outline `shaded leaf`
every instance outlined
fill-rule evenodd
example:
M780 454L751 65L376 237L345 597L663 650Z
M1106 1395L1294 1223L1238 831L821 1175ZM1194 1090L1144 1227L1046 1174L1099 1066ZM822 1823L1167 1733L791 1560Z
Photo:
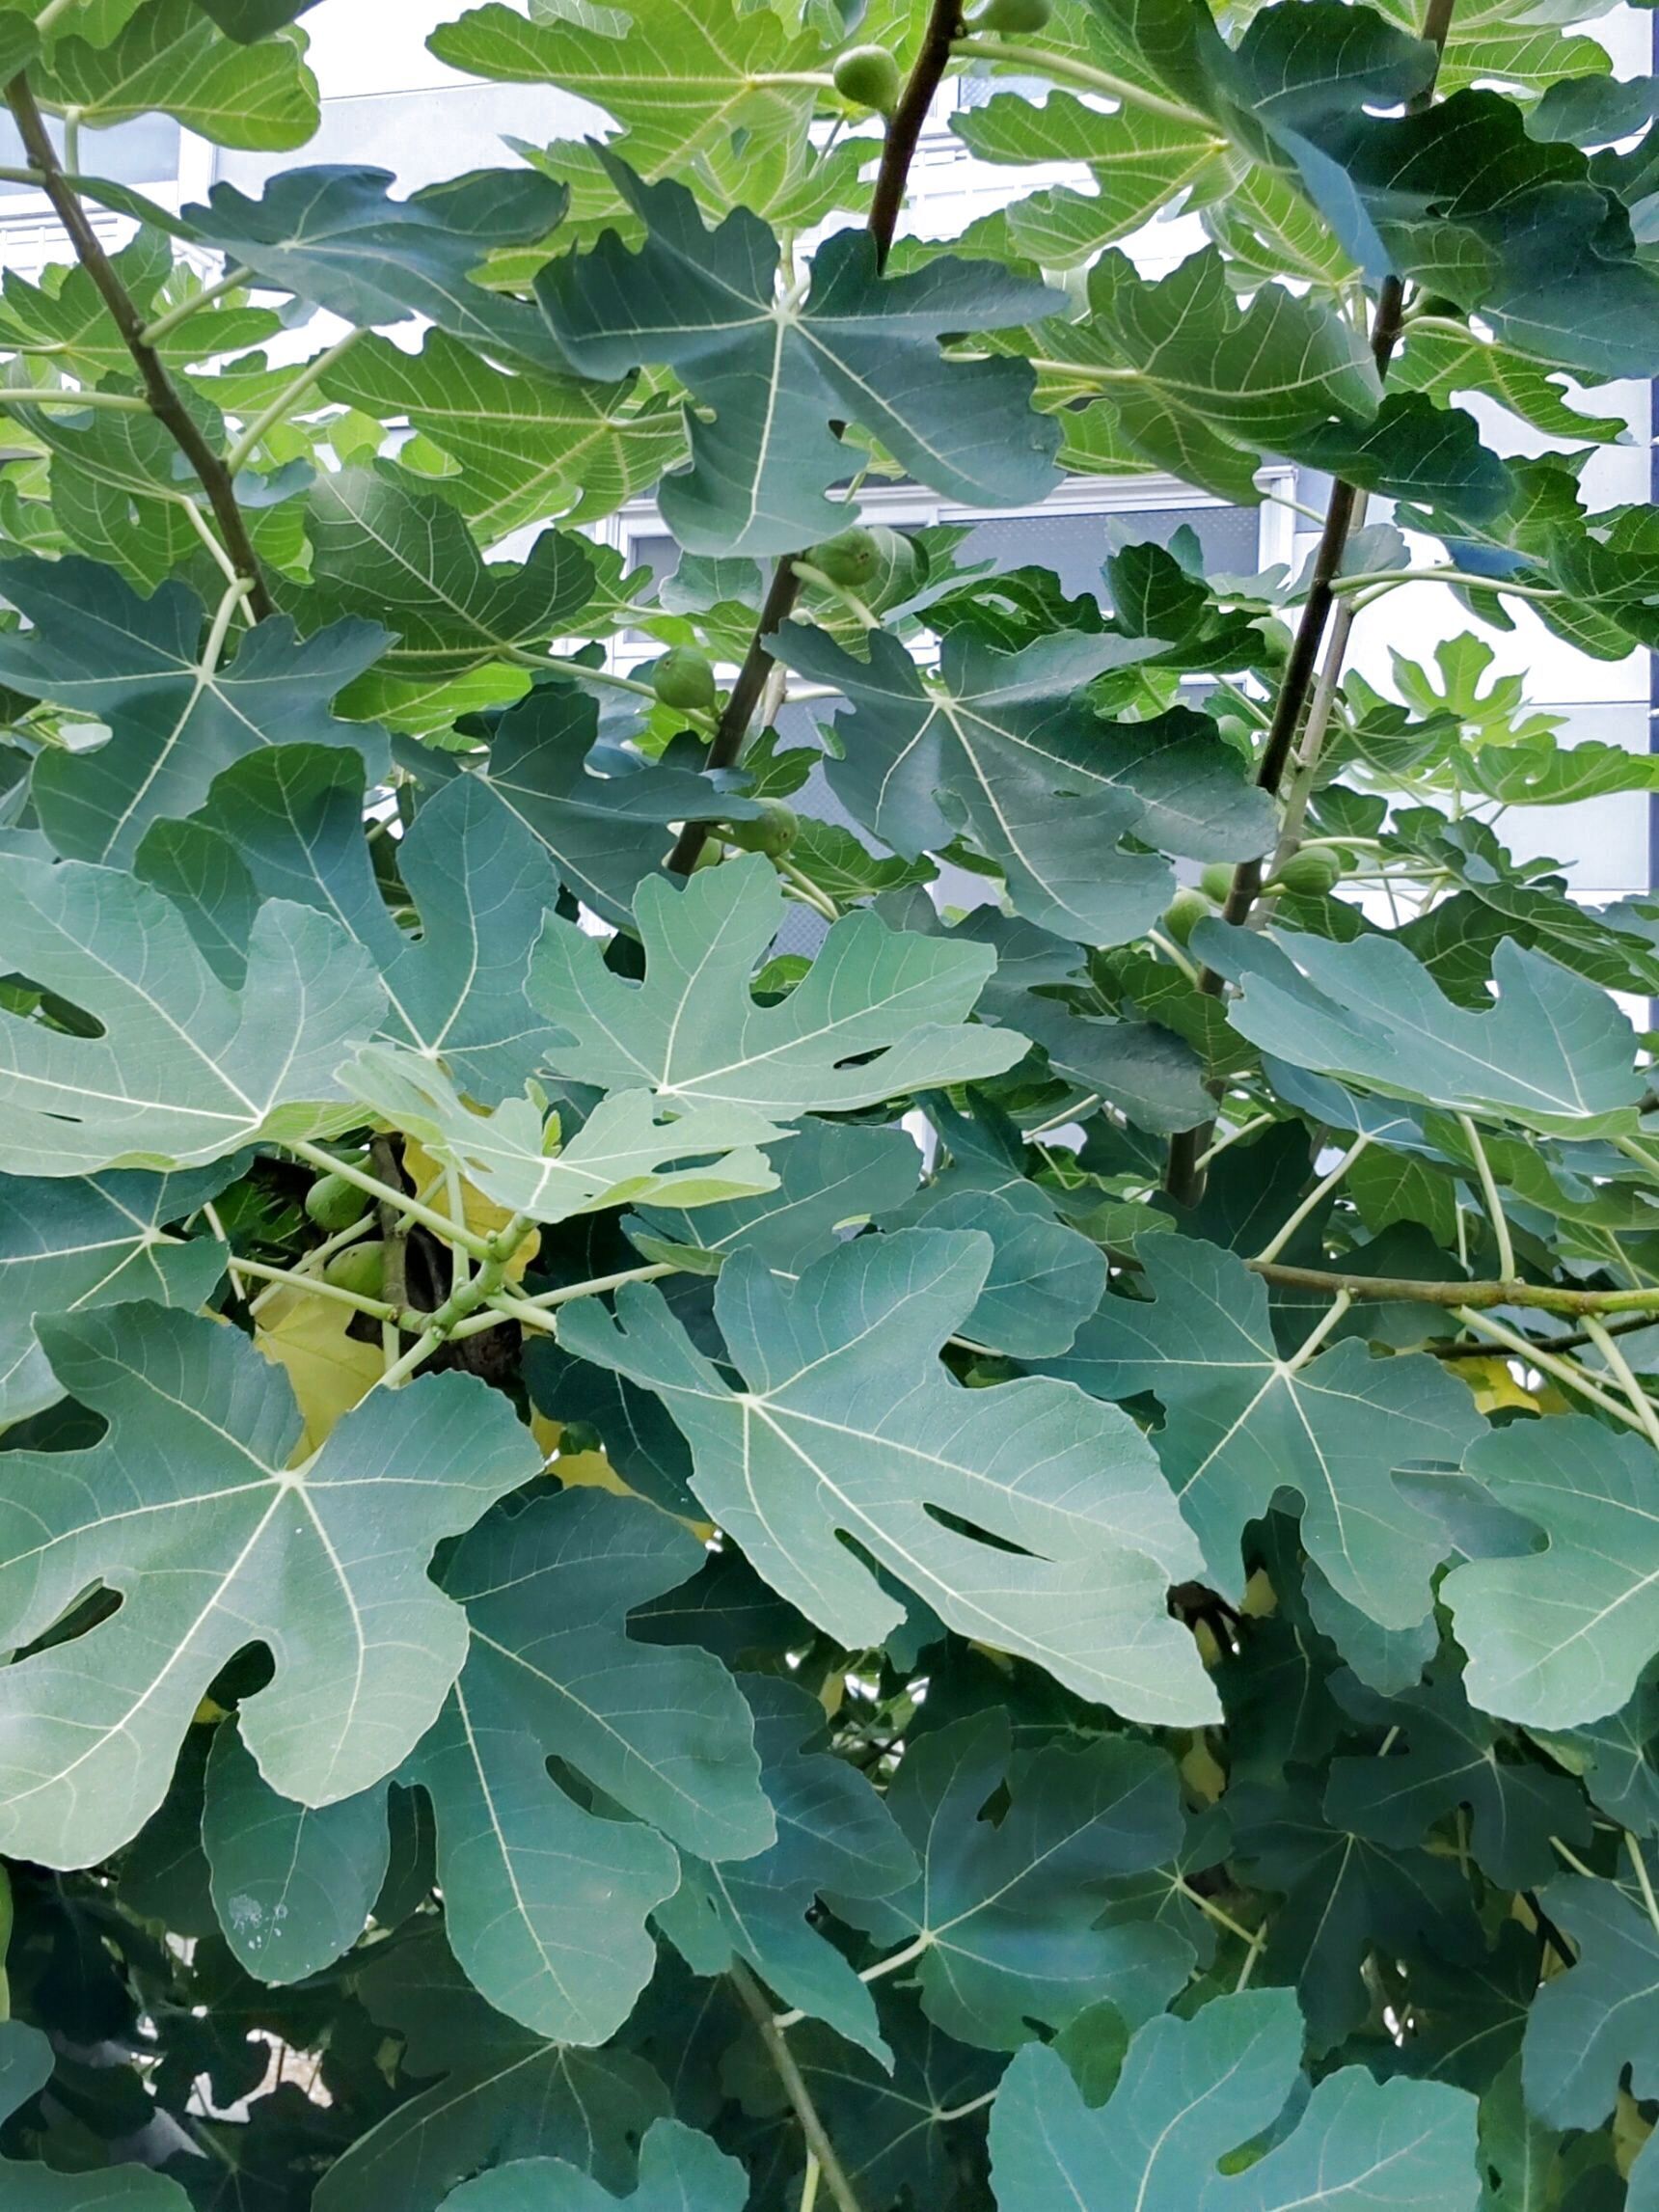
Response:
M1034 2046L1018 2056L998 2095L992 2125L993 2177L1003 2212L1061 2212L1095 2200L1139 2204L1143 2212L1290 2212L1290 2207L1341 2206L1355 2212L1471 2212L1476 2200L1474 2099L1439 2084L1376 2083L1359 2066L1320 2080L1289 2134L1260 2159L1237 2171L1224 2157L1273 2125L1299 2085L1300 2032L1293 2000L1282 1992L1263 1991L1215 2000L1189 2021L1164 2017L1144 2026L1131 2043L1116 2091L1101 2113L1090 2112L1057 2053Z

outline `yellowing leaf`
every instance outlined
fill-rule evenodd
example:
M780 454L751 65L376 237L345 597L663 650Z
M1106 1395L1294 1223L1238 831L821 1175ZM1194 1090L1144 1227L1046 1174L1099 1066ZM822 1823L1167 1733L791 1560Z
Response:
M1539 1401L1517 1381L1508 1361L1499 1355L1490 1358L1461 1359L1451 1363L1453 1370L1472 1390L1477 1405L1482 1412L1489 1413L1501 1407L1514 1407L1529 1412L1539 1411Z
M552 1472L567 1487L603 1489L623 1497L638 1497L641 1495L620 1476L602 1450L564 1454L558 1449L564 1424L538 1411L532 1412L530 1424L531 1434L546 1456ZM708 1543L715 1534L714 1524L671 1515L702 1542Z
M300 1291L282 1291L263 1311L254 1340L263 1356L286 1369L305 1423L296 1458L303 1459L319 1449L339 1420L367 1395L383 1372L384 1362L379 1343L359 1341L348 1334L352 1312L341 1303Z

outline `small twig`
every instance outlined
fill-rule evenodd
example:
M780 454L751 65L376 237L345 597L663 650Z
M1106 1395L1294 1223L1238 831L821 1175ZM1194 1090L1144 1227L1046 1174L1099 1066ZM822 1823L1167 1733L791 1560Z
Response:
M837 2154L786 2038L774 2022L773 2007L751 1972L741 1959L734 1958L726 1971L738 1994L753 2019L801 2127L809 2156L816 2159L838 2212L863 2212Z
M40 172L42 187L71 242L77 258L102 299L141 375L150 408L187 459L204 490L236 574L247 581L250 607L258 620L273 613L273 605L225 460L212 450L153 346L147 341L144 317L119 276L59 161L26 74L20 72L8 84L6 96L32 168Z

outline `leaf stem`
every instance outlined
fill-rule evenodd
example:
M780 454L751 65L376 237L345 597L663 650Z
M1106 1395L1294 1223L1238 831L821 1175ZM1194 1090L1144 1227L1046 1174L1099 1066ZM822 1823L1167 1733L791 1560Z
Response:
M1472 1117L1465 1113L1458 1113L1456 1118L1475 1160L1483 1202L1496 1240L1500 1277L1507 1283L1516 1280L1517 1270L1509 1228L1484 1145Z
M1641 1420L1654 1448L1659 1451L1659 1411L1636 1376L1621 1349L1600 1322L1592 1316L1586 1321L1585 1333L1599 1352Z
M176 329L199 313L247 286L252 272L239 264L233 264L221 280L179 303L146 326L142 335L146 344L155 347Z
M859 1972L859 1979L867 1985L901 1970L932 1948L935 1939L931 1931L925 1931L899 1950ZM802 2008L795 2008L773 2016L775 2025L780 2030L785 2030L799 2023L807 2016Z
M1274 1261L1322 1201L1341 1182L1373 1141L1369 1133L1362 1132L1333 1168L1321 1178L1257 1256L1256 1265Z
M1639 1841L1631 1832L1625 1830L1625 1841L1647 1913L1655 1933L1659 1935L1659 1904Z
M1179 1893L1192 1903L1215 1925L1233 1935L1247 1946L1254 1944L1259 1932L1248 1929L1182 1876L1178 1875L1176 1885Z
M325 1173L336 1174L383 1205L391 1204L450 1244L458 1243L480 1263L490 1256L490 1240L458 1225L443 1214L407 1193L395 1189L349 1161L337 1158L322 1147L305 1140L294 1140L285 1146L290 1153Z
M286 419L294 405L339 361L356 345L365 333L354 328L305 365L275 400L251 422L232 446L227 458L227 466L232 478L241 470L269 431Z
M1505 579L1475 575L1451 566L1435 567L1411 567L1389 571L1359 572L1333 580L1330 588L1334 595L1369 593L1374 586L1394 587L1418 581L1480 588L1531 600L1551 601L1566 596L1558 587L1520 584Z
M115 269L60 163L25 71L16 74L5 93L31 166L41 173L42 187L70 240L78 259L100 295L144 381L150 406L186 458L203 485L236 573L248 581L250 608L258 620L274 612L270 595L224 459L214 451L146 335L144 318Z
M348 1306L372 1319L384 1322L395 1319L398 1309L386 1300L369 1297L330 1283L313 1274L302 1274L237 1255L233 1263L234 1273L262 1281L272 1286L272 1296L288 1289Z
M122 413L150 413L150 400L136 395L61 387L11 387L0 389L0 407L16 410L41 405Z
M1593 1378L1570 1361L1559 1357L1502 1324L1467 1308L1457 1308L1458 1318L1469 1327L1517 1355L1541 1373L1546 1373L1623 1424L1645 1431L1645 1424L1635 1411L1603 1390Z
M802 2131L809 2156L816 2159L838 2212L863 2212L841 2164L806 2083L782 2033L775 2024L771 2004L748 1966L735 1956L726 1972L736 1991L752 2017Z
M1227 140L1217 137L1213 118L1153 92L1128 79L1064 54L1040 47L1005 41L998 38L993 43L965 36L953 41L952 59L1001 62L1026 74L1039 74L1054 82L1073 85L1101 94L1172 123L1200 129L1224 148Z
M1603 1878L1585 1863L1558 1837L1552 1835L1549 1839L1551 1845L1569 1869L1580 1875L1589 1879L1599 1880Z

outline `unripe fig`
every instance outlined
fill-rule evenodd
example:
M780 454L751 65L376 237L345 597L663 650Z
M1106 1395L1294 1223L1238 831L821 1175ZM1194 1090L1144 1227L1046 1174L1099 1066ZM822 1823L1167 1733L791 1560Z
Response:
M1218 905L1224 904L1230 892L1235 871L1232 863L1216 862L1206 866L1202 872L1200 882L1204 892Z
M340 1175L329 1172L314 1182L306 1194L305 1211L313 1224L331 1236L351 1226L367 1212L369 1202L367 1195Z
M1199 921L1213 915L1214 904L1200 890L1192 887L1181 887L1163 916L1162 933L1182 946L1186 946Z
M839 57L832 69L835 88L847 100L886 115L897 105L903 84L896 58L884 46L868 43L850 48Z
M811 547L806 558L809 565L818 569L834 584L846 589L857 590L866 585L878 574L882 564L883 549L873 531L861 526L853 526Z
M1041 31L1048 24L1052 14L1052 0L986 0L986 4L973 18L971 29L987 30L1009 36L1021 36Z
M713 669L707 657L694 646L676 645L666 650L650 670L650 681L657 697L666 706L679 711L711 711L716 704L717 691Z
M1317 842L1302 847L1288 858L1278 871L1277 881L1281 888L1291 892L1305 895L1323 895L1331 890L1343 873L1341 857L1332 847Z
M333 1286L364 1297L378 1298L383 1295L385 1275L385 1246L381 1241L369 1241L345 1247L328 1260L323 1270L323 1280Z
M762 798L756 802L763 810L758 817L731 823L723 828L722 834L726 841L746 851L781 859L793 846L799 832L799 818L794 808L781 800Z
M691 872L696 872L721 865L724 857L722 836L717 834L706 837L699 848Z

